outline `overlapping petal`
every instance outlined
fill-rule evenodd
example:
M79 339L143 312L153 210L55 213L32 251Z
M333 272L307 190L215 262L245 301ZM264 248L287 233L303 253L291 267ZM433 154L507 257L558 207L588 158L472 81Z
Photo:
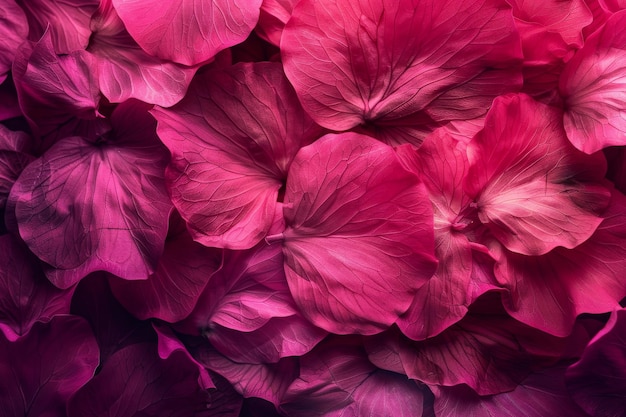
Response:
M270 63L238 64L227 70L205 73L195 81L191 93L179 104L171 109L157 109L152 112L158 120L158 134L173 155L167 174L174 204L188 223L194 239L205 245L238 249L251 248L265 237L272 223L280 190L283 186L291 161L300 148L317 138L320 130L303 110L278 64Z
M377 333L390 326L410 305L417 289L426 283L435 270L432 208L425 189L416 175L404 169L392 148L364 135L348 133L326 136L299 152L290 169L285 196L284 211L287 227L284 233L275 237L282 240L287 277L291 291L303 314L316 325L334 333Z
M519 68L521 50L510 10L501 1L475 0L470 2L402 0L390 3L379 0L367 2L351 1L340 2L304 0L297 4L282 36L281 50L287 76L293 84L304 106L322 126L334 130L347 130L363 124L387 124L422 111L436 121L478 117L484 113L496 95L515 90L521 83Z
M626 83L626 35L622 29L626 23L626 11L621 11L610 17L604 25L587 39L583 48L574 55L564 68L559 84L559 90L565 101L564 125L569 139L575 147L587 153L592 153L608 146L626 145L626 99L623 93Z
M601 184L606 168L606 162L601 154L588 156L573 148L565 136L560 120L560 111L537 102L525 95L511 95L497 98L485 122L485 128L477 134L468 146L468 154L471 164L465 183L465 190L473 199L480 221L487 226L497 239L511 251L527 255L542 255L557 247L573 248L588 239L603 220L599 215L610 199L610 191Z
M156 138L154 122L147 113L144 105L133 101L117 107L112 119L113 129L112 136L95 143L80 137L71 137L59 141L42 156L26 168L12 189L10 197L15 203L15 212L21 236L34 254L53 268L46 273L53 283L63 289L71 286L92 271L104 270L127 279L145 279L154 271L163 249L171 205L164 186L164 171L167 160L165 149ZM61 246L55 242L67 242Z
M157 0L113 0L113 5L131 36L146 52L156 57L186 65L200 64L213 58L219 51L244 41L256 25L262 0L212 0L208 1L190 0L177 0L164 3Z

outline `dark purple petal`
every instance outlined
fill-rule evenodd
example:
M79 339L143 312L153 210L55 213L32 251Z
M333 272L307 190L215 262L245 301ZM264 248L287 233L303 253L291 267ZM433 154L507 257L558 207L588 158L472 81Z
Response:
M65 416L66 403L93 375L99 362L98 347L88 324L82 318L67 316L54 318L48 323L36 323L28 333L14 341L7 341L0 332L0 409L5 416L27 416L60 417Z

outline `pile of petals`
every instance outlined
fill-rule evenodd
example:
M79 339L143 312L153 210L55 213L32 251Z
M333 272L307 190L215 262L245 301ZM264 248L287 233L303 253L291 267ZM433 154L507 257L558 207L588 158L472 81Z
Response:
M626 19L625 0L1 0L0 13L0 414L10 416L88 417L92 416L353 417L609 417L626 416Z

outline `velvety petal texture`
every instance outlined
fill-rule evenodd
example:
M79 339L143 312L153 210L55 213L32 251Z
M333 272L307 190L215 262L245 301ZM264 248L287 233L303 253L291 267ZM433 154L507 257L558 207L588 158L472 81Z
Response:
M113 0L113 5L130 34L141 47L152 56L186 65L193 65L205 62L222 50L245 40L257 23L262 0L212 0L208 1L190 0L176 0L165 3L155 0Z
M561 124L559 111L546 105L537 102L525 95L510 95L497 98L485 122L485 128L475 136L468 146L468 156L471 164L465 182L465 190L473 199L480 221L487 226L496 238L511 251L527 255L542 255L557 247L574 248L590 237L603 220L598 214L607 206L611 192L601 184L607 166L602 154L588 156L572 147L566 137Z
M59 141L42 156L27 167L13 187L11 197L15 202L15 212L21 236L35 255L52 267L48 272L49 279L58 287L67 288L93 271L104 270L127 279L145 279L154 271L163 249L171 204L165 190L163 176L168 154L155 136L155 124L146 111L145 105L135 102L129 102L117 108L112 118L113 130L111 135L95 143L80 137L71 137ZM60 241L67 242L63 246L52 243Z
M394 2L379 0L363 2L353 0L338 2L330 0L304 0L297 3L281 38L281 51L287 75L294 86L305 108L321 126L334 130L347 130L362 124L388 125L421 111L434 121L476 117L484 113L495 96L518 88L521 83L521 49L511 12L503 2L496 0L477 0L462 2L457 0L435 1L402 0Z
M567 386L576 402L588 413L595 417L610 417L626 415L626 374L625 370L626 356L626 342L624 338L624 329L626 325L626 310L620 309L612 312L611 316L606 325L589 344L583 353L582 358L568 369L566 375Z
M0 328L4 333L6 338L13 341L19 336L25 335L36 321L48 321L56 315L69 313L73 289L61 290L53 286L46 278L39 262L28 250L25 245L10 235L0 236L0 289Z
M30 332L12 342L5 339L4 335L0 333L0 408L6 416L27 416L58 417L65 416L66 403L78 390L91 379L99 362L98 347L89 326L85 320L75 317L56 317L49 323L36 323Z
M577 52L564 68L559 85L559 90L565 101L564 125L569 139L575 147L589 154L606 147L626 144L626 99L623 92L626 85L626 35L623 30L626 20L626 11L620 11L609 18L604 26L590 36L581 50Z
M373 334L384 330L409 308L417 289L426 283L435 270L432 210L426 190L416 174L406 171L392 148L367 136L351 133L326 136L300 151L291 166L286 187L284 212L287 227L284 233L267 238L282 240L287 278L292 294L305 316L318 326L338 334L354 333Z
M299 149L316 139L321 130L302 109L280 66L274 63L237 64L227 70L210 72L198 77L192 87L192 92L178 105L170 109L155 109L153 113L158 121L158 134L173 155L167 175L173 202L189 225L194 239L205 245L237 249L251 248L265 237L273 221L279 190L284 184L288 168Z

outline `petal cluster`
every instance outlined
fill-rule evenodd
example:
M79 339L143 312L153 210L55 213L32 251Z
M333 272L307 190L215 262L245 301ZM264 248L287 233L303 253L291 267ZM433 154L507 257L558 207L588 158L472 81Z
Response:
M90 416L381 417L612 417L626 415L626 317L626 2L619 0L171 0L2 0L0 14L0 415L79 417Z

